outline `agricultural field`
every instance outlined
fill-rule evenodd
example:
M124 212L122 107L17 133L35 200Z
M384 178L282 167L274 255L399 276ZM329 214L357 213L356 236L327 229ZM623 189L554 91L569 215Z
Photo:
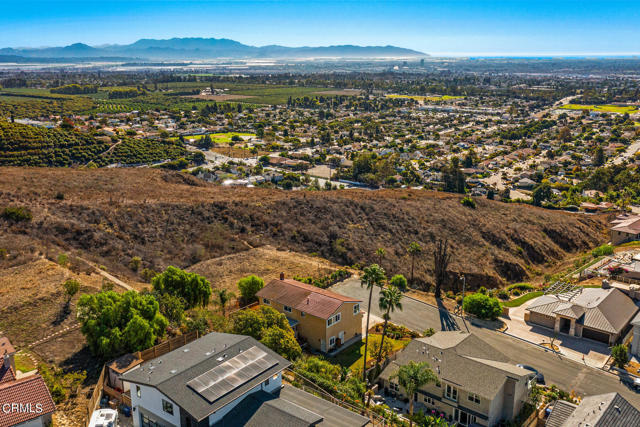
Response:
M315 87L281 86L256 84L216 83L212 86L217 89L228 89L224 94L252 96L246 100L254 104L266 104L273 105L286 104L289 97L296 98L322 96L320 93L335 90L331 88ZM354 95L358 94L354 92Z
M440 95L432 96L409 95L393 94L384 95L388 98L397 99L412 99L420 102L431 101L431 102L444 101L459 99L463 99L465 97L461 96Z
M218 143L221 144L227 144L231 142L234 136L238 136L243 139L250 138L255 138L256 134L252 133L240 132L227 132L223 133L213 133L209 134L214 144ZM191 140L197 141L205 137L205 135L195 135L185 138ZM172 138L173 140L177 140L177 138Z
M561 109L578 110L586 110L600 112L612 113L625 114L625 113L632 114L638 111L638 108L634 106L607 105L593 105L571 104L567 104L560 107Z

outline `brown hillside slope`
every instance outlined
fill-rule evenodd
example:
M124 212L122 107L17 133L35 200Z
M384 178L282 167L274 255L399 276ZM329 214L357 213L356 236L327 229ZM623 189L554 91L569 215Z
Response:
M383 246L387 252L383 265L391 273L408 274L410 263L404 248L412 241L420 242L426 251L416 262L417 277L430 283L433 243L438 238L449 238L454 252L451 268L454 272L465 272L472 284L490 286L505 281L521 280L527 277L528 270L564 259L568 254L589 249L606 239L604 218L551 211L522 205L508 204L478 199L476 210L462 206L458 195L412 190L297 192L263 189L221 188L178 173L146 169L112 169L92 170L0 168L0 205L25 205L34 212L32 222L15 224L0 219L0 242L11 242L11 236L21 235L70 251L76 250L109 268L123 273L132 256L141 256L145 267L160 269L170 264L185 267L207 259L247 250L247 244L257 247L269 244L278 248L319 255L335 262L348 265L373 262L375 249ZM64 193L64 200L56 200L57 192Z

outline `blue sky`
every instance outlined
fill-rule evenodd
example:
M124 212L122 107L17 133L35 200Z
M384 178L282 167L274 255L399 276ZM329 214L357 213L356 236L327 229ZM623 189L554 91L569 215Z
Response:
M393 45L415 49L434 55L529 55L640 54L640 8L636 1L575 1L571 0L505 1L483 0L472 1L438 0L409 1L347 0L306 1L280 0L247 1L241 0L209 1L202 0L128 1L63 0L35 1L2 0L0 19L0 47L56 46L82 42L92 45L111 43L126 44L141 38L202 37L230 38L251 45L280 44L290 46L314 46L336 44Z

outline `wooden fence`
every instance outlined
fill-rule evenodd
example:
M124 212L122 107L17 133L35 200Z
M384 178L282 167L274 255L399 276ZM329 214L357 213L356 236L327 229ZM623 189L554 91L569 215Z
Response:
M199 338L199 334L198 331L193 331L186 334L170 339L151 348L141 351L135 353L136 356L144 361L150 360L165 354Z
M97 408L103 393L121 404L131 406L131 399L129 394L121 392L112 388L107 384L106 377L107 368L105 363L102 369L100 376L86 407L86 425L90 423L91 416ZM199 338L199 331L193 331L183 335L175 337L148 349L136 352L135 356L144 361L147 361L163 355L169 352L185 345Z
M99 402L102 396L103 386L104 386L105 378L106 366L103 366L97 383L87 404L86 409L86 425L89 425L90 420L93 413L96 409Z

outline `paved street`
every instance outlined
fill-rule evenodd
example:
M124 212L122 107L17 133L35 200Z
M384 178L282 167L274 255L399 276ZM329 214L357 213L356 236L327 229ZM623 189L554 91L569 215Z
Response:
M623 384L616 376L571 360L544 350L530 343L490 329L474 325L447 311L409 298L402 298L403 310L392 314L391 321L421 332L431 327L437 330L452 330L463 329L475 333L482 339L499 350L516 363L521 363L533 366L544 374L547 384L556 384L562 389L569 391L573 390L580 395L591 395L614 391L618 392L636 406L640 406L640 396ZM362 299L365 307L369 293L360 286L359 279L351 278L332 287L332 291L356 298ZM372 313L381 317L382 314L378 307L379 290L374 291L374 299L372 303Z

